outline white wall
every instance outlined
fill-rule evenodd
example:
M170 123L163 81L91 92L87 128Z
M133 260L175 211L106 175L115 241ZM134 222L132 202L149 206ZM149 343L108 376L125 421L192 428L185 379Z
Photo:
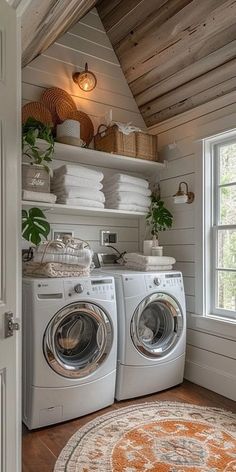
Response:
M183 272L185 285L188 321L187 354L185 377L194 382L228 397L236 400L236 324L232 325L203 318L198 313L199 301L198 297L199 275L198 261L200 257L200 250L198 238L198 229L201 224L200 208L201 204L201 180L199 180L199 156L196 151L200 147L197 143L199 138L207 137L233 128L236 123L236 92L215 101L150 128L150 133L158 135L158 146L161 158L167 159L167 168L161 172L161 194L168 208L174 213L174 227L161 235L161 242L164 246L164 253L175 257L177 261L176 268ZM185 180L189 185L189 189L195 192L195 201L190 205L174 205L172 195L177 191L179 182Z

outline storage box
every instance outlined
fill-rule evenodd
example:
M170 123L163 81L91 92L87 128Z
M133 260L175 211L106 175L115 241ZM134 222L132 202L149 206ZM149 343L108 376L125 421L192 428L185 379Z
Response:
M143 132L137 132L135 133L136 141L136 157L139 158L147 160L157 161L158 160L157 147L157 137Z
M94 145L96 150L102 151L110 153L123 155L132 157L136 157L136 139L134 131L128 135L123 134L119 129L117 125L115 125L108 127L105 125L100 125L98 129L97 133L94 138Z
M22 189L31 191L49 193L50 191L50 176L46 169L43 166L34 164L33 165L26 163L22 163Z

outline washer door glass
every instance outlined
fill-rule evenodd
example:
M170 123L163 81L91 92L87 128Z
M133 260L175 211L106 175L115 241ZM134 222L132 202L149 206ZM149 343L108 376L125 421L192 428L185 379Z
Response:
M182 332L183 328L183 314L176 300L167 294L161 293L157 293L146 297L139 305L135 311L131 323L131 337L135 346L139 352L148 357L155 358L163 356L170 352L177 343Z
M64 377L75 378L81 378L89 375L98 369L98 368L106 359L111 349L113 338L112 326L107 314L101 308L94 304L90 303L77 302L69 305L58 312L49 323L45 332L44 339L44 352L47 362L53 370Z

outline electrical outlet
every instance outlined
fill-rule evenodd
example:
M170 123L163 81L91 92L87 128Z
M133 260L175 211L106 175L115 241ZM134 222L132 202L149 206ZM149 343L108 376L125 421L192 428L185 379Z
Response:
M112 245L117 243L118 239L118 237L117 233L115 233L108 231L102 230L101 233L100 242L102 246Z

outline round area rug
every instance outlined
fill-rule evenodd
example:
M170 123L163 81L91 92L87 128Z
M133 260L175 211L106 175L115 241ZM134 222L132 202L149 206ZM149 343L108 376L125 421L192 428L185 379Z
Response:
M110 413L100 416L83 427L71 438L61 453L55 466L54 472L197 472L236 472L236 414L215 408L202 407L185 403L153 402L151 403L137 404L130 407L116 409Z

